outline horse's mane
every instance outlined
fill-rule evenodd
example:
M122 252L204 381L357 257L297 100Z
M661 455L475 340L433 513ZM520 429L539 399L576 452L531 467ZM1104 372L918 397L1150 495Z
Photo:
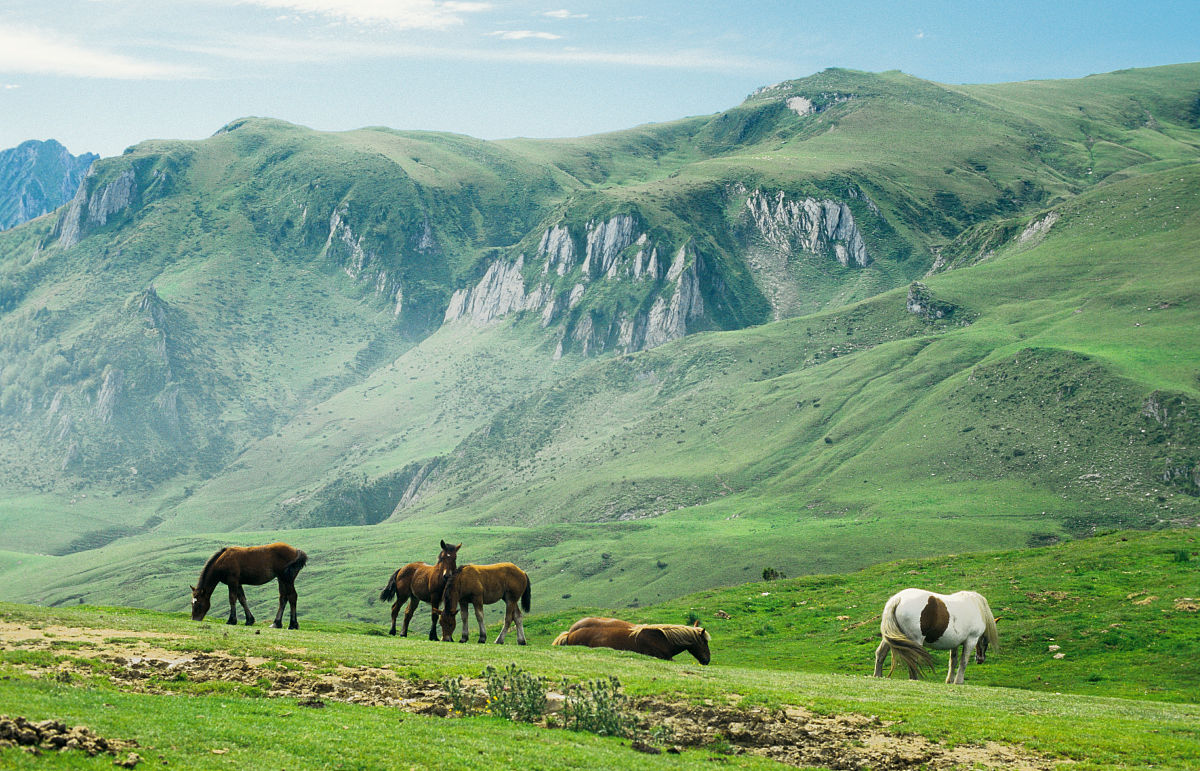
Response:
M969 592L973 600L977 603L981 615L984 621L988 643L988 647L994 650L998 650L998 634L994 615L986 598L982 595L976 592Z
M655 629L662 632L670 644L688 647L694 645L702 639L707 642L711 638L708 632L699 627L673 624L644 624L635 626L631 631L632 638L636 640L643 631L649 629Z
M217 560L229 547L222 547L209 558L202 569L197 587L203 590L206 584L206 580L213 566Z

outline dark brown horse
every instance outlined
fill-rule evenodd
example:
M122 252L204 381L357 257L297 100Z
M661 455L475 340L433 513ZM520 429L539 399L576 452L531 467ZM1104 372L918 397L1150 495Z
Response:
M583 645L590 647L604 647L635 652L668 660L685 650L692 654L701 665L708 665L711 659L708 643L711 637L705 630L697 625L690 626L669 624L639 625L613 618L589 617L576 622L568 631L561 634L553 641L552 646Z
M473 605L479 628L479 643L486 643L486 633L483 616L483 605L505 600L506 608L504 625L495 642L502 645L510 625L515 623L519 645L526 645L522 611L518 604L518 599L526 612L531 608L531 585L528 575L513 563L499 563L491 565L468 565L447 576L443 596L443 611L441 615L442 640L451 642L456 622L456 611L461 610L463 628L460 642L467 642L469 637L468 616L468 604Z
M395 599L391 611L391 628L389 634L395 635L397 618L401 606L408 600L409 604L404 616L401 636L407 637L409 625L417 607L422 600L432 605L431 627L429 633L429 640L437 641L436 629L444 583L444 576L457 570L456 555L462 544L448 545L443 539L437 563L433 565L418 562L407 565L394 573L380 594L380 599L385 601Z
M203 619L210 608L211 596L218 582L229 586L230 611L227 624L237 624L236 606L239 600L244 610L246 626L254 623L254 618L248 606L242 585L258 586L279 579L279 607L272 628L280 628L285 604L290 603L290 618L289 629L298 629L296 609L297 594L293 585L297 574L306 565L307 554L285 543L278 542L269 545L250 547L224 547L211 556L202 570L198 585L192 587L192 619L198 621Z

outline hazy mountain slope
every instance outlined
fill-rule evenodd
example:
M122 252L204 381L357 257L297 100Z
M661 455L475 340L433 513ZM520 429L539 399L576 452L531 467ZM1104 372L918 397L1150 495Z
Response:
M58 142L52 139L44 141L29 140L15 147L0 152L0 230L7 229L56 209L72 197L85 173L98 156L91 152L75 156ZM5 303L0 296L0 308Z

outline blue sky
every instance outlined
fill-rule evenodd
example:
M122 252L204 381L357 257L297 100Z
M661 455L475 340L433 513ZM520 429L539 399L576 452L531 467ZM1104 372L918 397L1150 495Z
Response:
M372 125L461 132L484 138L574 136L726 109L760 86L836 66L875 71L897 69L935 81L962 83L1072 77L1124 68L1200 60L1200 0L1129 2L824 2L765 0L758 2L534 0L5 0L0 5L0 149L33 139L57 138L74 151L112 155L145 138L203 138L238 116L266 115L329 131Z

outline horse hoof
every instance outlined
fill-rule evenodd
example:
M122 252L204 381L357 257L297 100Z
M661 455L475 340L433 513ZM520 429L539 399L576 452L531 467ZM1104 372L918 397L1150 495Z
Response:
M397 633L395 629L393 629L389 631L389 634L392 636L396 636Z
M230 619L226 621L227 625L237 625L237 623L236 619Z
M255 619L251 618L250 618L245 621L245 625L247 626L251 626L255 623Z
M523 646L527 644L528 643L524 640L520 640L519 639L518 644Z
M273 623L269 625L269 628L277 629L282 628L282 625L279 623Z
M291 625L290 623L288 628L293 630L297 630L300 628L299 627L298 623L292 623Z

